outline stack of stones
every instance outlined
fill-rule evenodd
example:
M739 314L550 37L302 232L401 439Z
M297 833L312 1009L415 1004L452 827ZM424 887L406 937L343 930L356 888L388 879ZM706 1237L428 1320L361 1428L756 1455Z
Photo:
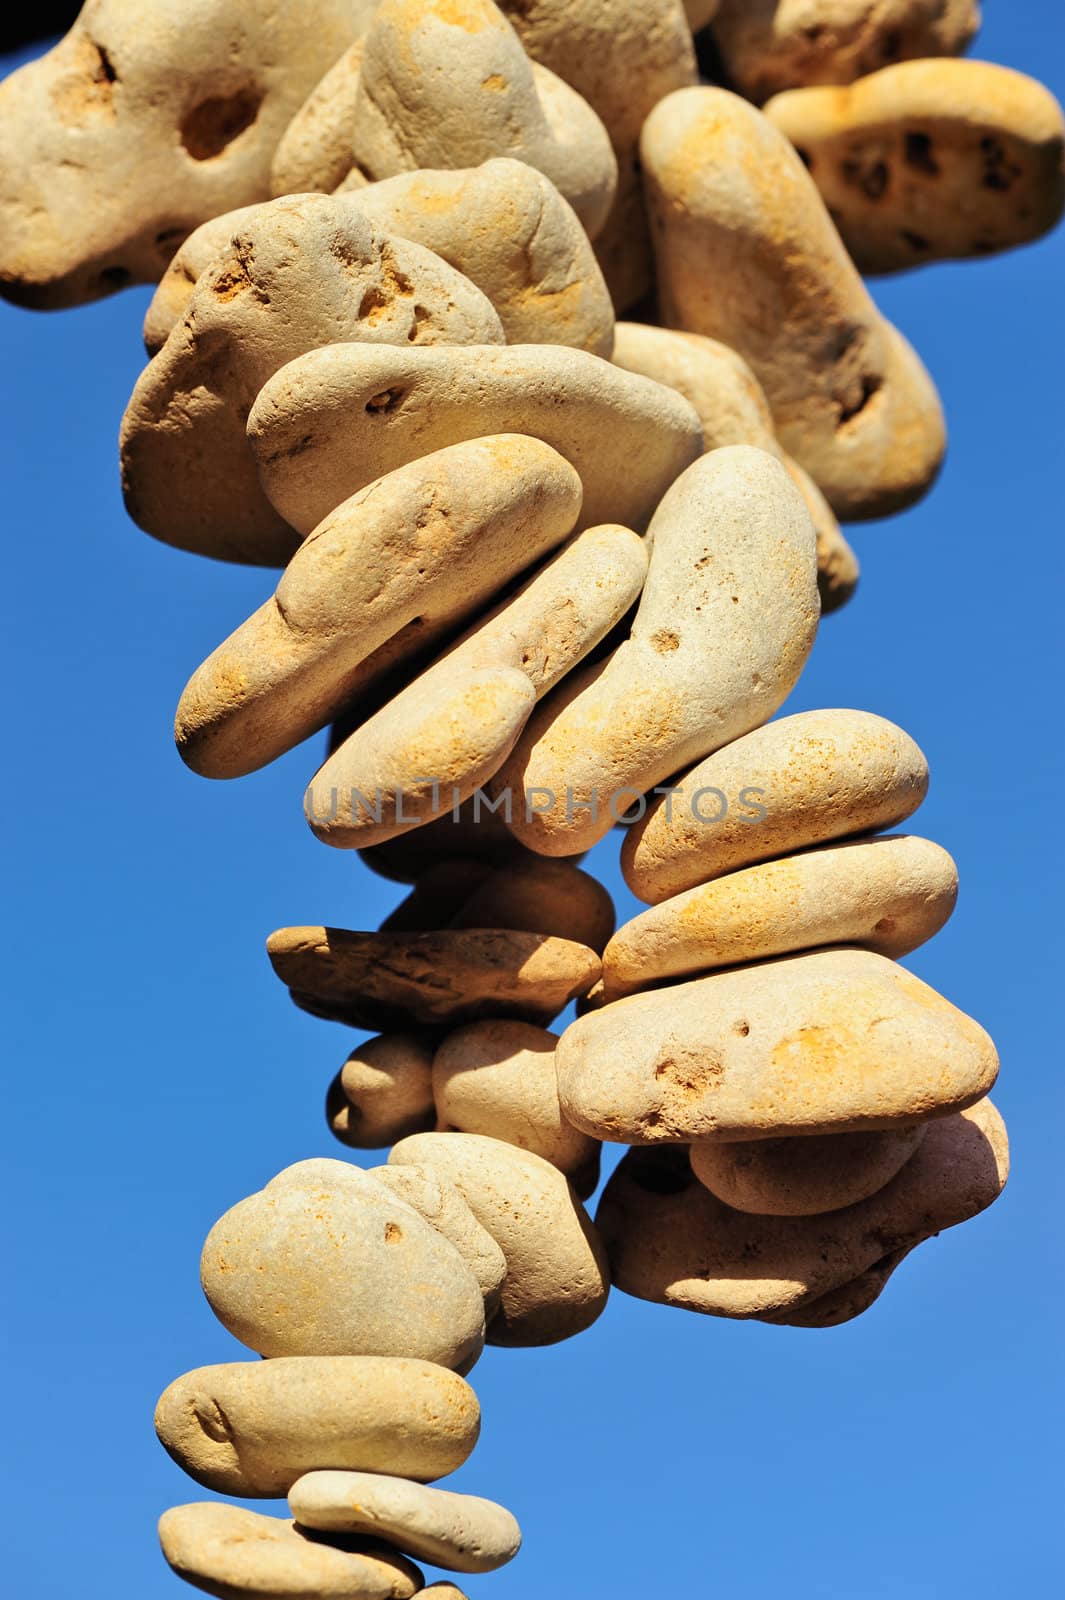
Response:
M1031 78L959 57L979 23L968 0L248 0L89 2L66 40L0 85L0 293L29 306L75 305L135 281L159 283L144 326L149 358L122 421L122 482L131 517L157 539L214 558L285 568L274 593L194 672L177 707L176 742L190 768L213 779L249 774L331 725L331 747L304 794L313 833L411 889L377 932L298 926L271 934L268 956L300 1007L378 1036L356 1046L328 1092L329 1124L348 1147L391 1150L384 1166L301 1160L222 1217L203 1250L203 1288L223 1325L263 1360L201 1368L170 1385L156 1414L163 1445L208 1490L289 1501L292 1522L212 1501L167 1511L160 1536L173 1569L221 1600L385 1600L422 1588L412 1557L458 1572L488 1572L514 1556L521 1536L502 1506L426 1486L462 1465L477 1439L478 1403L465 1378L484 1345L543 1346L582 1332L603 1312L609 1288L709 1314L827 1328L865 1311L907 1250L989 1205L1006 1181L1006 1134L988 1098L998 1061L984 1031L896 963L940 928L955 904L954 863L934 842L891 832L924 798L927 764L911 738L878 715L839 709L776 717L800 675L822 615L852 598L859 566L839 524L902 511L932 486L946 445L940 400L918 356L877 309L860 275L1012 248L1049 230L1065 204L1062 112ZM577 863L623 817L625 881L650 907L616 932L611 898ZM630 1146L589 1218L603 1141ZM580 1015L560 1036L548 1029L572 1000Z

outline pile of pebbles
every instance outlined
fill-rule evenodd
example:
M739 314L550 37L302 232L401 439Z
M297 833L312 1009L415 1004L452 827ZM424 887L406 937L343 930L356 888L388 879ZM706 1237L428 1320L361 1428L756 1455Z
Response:
M159 1530L172 1569L220 1600L402 1600L424 1588L418 1560L461 1574L494 1571L519 1550L516 1519L493 1501L430 1487L471 1455L480 1417L468 1374L485 1346L544 1346L583 1332L605 1311L609 1289L712 1315L826 1329L865 1312L909 1250L990 1205L1007 1179L1006 1131L990 1100L998 1056L981 1027L898 964L951 916L957 871L939 844L896 830L924 799L928 765L905 731L861 709L779 713L811 652L820 616L852 599L859 565L839 524L901 512L930 490L946 449L943 410L921 359L877 309L861 276L1021 246L1052 228L1065 206L1062 111L1039 83L1005 68L960 58L980 20L969 0L259 0L246 4L90 0L65 41L0 84L0 294L29 307L72 306L138 281L158 283L143 329L149 357L121 424L122 481L130 516L152 536L195 554L284 569L274 592L194 671L176 709L176 744L189 767L212 779L250 774L328 727L331 742L303 797L313 833L410 889L380 930L286 927L269 936L268 957L297 1006L375 1035L352 1050L326 1095L329 1126L348 1148L390 1151L382 1166L301 1160L225 1213L204 1244L201 1281L219 1321L259 1359L199 1368L170 1384L155 1413L161 1443L194 1480L217 1495L288 1500L289 1520L213 1500L168 1510ZM623 877L648 908L619 929L609 894L578 863L624 819ZM603 1142L628 1146L591 1218Z

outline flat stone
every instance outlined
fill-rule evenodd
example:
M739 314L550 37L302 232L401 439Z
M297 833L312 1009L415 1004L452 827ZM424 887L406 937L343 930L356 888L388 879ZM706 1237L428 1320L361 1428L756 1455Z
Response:
M462 929L406 935L308 927L277 930L266 944L277 977L289 985L294 1002L316 1014L354 1026L389 1028L411 1023L456 1025L488 1015L530 1017L547 1024L573 998L592 986L600 975L600 962L594 951L572 941L518 930Z
M279 513L298 530L308 533L329 511L382 475L435 450L467 440L496 434L521 434L541 439L567 459L580 475L584 493L581 514L583 527L615 522L642 533L667 489L702 451L702 432L696 411L678 391L577 348L545 344L389 348L350 342L322 346L281 367L259 393L248 419L248 436L265 490Z
M162 1394L154 1414L157 1434L169 1454L195 1481L217 1492L246 1498L283 1496L302 1474L324 1468L395 1474L423 1482L442 1477L463 1465L477 1441L481 1415L474 1390L454 1372L426 1361L392 1356L283 1356L264 1361L227 1363L202 1367L177 1378Z
M291 1512L300 1526L330 1533L352 1533L383 1540L408 1555L456 1572L481 1573L496 1570L514 1558L522 1542L518 1523L507 1509L484 1498L424 1487L400 1477L353 1472L326 1471L309 1473L290 1488L288 1499Z
M972 1217L995 1201L1007 1178L1008 1154L1003 1121L985 1099L966 1111L931 1122L916 1152L889 1184L859 1204L815 1217L767 1217L731 1210L695 1180L683 1150L630 1151L619 1165L604 1191L596 1218L609 1252L615 1286L636 1297L714 1315L736 1318L799 1313L833 1291L840 1290L885 1258Z
M518 1346L551 1344L581 1332L595 1321L605 1307L610 1284L604 1254L594 1227L568 1181L554 1166L536 1155L485 1136L456 1133L430 1133L409 1137L395 1146L389 1157L390 1165L417 1164L438 1167L460 1189L474 1214L502 1248L508 1266L498 1314L492 1319L488 1336L491 1343Z
M476 1362L483 1344L484 1310L480 1287L458 1250L409 1205L353 1164L319 1158L288 1167L261 1190L231 1208L210 1230L201 1259L201 1285L216 1315L235 1337L263 1356L390 1355L414 1357L465 1371Z
M900 727L872 713L842 709L802 712L770 722L711 755L680 778L673 793L653 802L624 838L620 865L627 884L639 898L656 903L737 869L835 839L898 824L919 807L928 789L928 764L920 748Z
M855 944L897 959L931 938L948 920L957 898L957 869L949 854L933 842L913 836L893 835L827 846L741 869L663 901L621 927L605 949L603 959L606 998L613 999L666 979L830 944Z
M340 1538L328 1541L303 1532L287 1521L225 1504L206 1502L175 1507L163 1514L158 1527L164 1557L177 1575L220 1600L243 1600L247 1596L265 1600L407 1600L424 1586L418 1568L397 1554L363 1540Z
M754 964L622 999L577 1019L562 1035L556 1053L560 1106L568 1120L594 1137L631 1144L753 1139L809 1134L884 1131L965 1108L989 1092L998 1072L998 1056L985 1030L923 982L893 962L870 951L841 947Z

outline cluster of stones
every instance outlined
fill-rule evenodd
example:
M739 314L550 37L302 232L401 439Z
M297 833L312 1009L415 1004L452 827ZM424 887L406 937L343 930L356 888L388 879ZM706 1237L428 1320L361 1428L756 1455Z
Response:
M490 1572L518 1551L516 1520L493 1502L428 1487L471 1454L480 1414L466 1375L485 1345L546 1345L582 1332L603 1312L609 1289L710 1314L822 1328L864 1312L908 1250L989 1205L1007 1177L1006 1133L989 1099L998 1059L984 1030L896 963L945 923L957 895L954 862L936 843L892 830L921 804L929 773L915 742L883 717L842 708L775 717L801 674L821 615L851 598L859 569L839 523L899 512L929 490L946 446L939 398L917 355L875 306L860 275L1018 246L1053 227L1065 203L1062 112L1040 84L1000 67L958 58L979 23L975 0L329 0L88 2L66 40L0 85L0 293L29 306L69 306L134 282L158 282L143 330L150 356L122 422L122 476L130 515L156 538L203 555L285 569L274 594L197 669L179 701L175 737L188 765L214 779L250 774L332 724L331 748L304 795L313 832L411 889L379 931L293 926L270 935L268 956L298 1006L378 1035L351 1052L326 1097L332 1131L354 1149L391 1149L384 1166L299 1161L220 1219L203 1249L203 1289L224 1327L262 1359L200 1368L169 1386L155 1418L164 1447L206 1489L239 1497L288 1498L291 1521L212 1501L167 1511L160 1537L174 1571L220 1598L402 1600L424 1585L411 1557L457 1572ZM576 863L624 817L623 876L649 908L617 931L611 897ZM590 1218L603 1141L629 1146ZM557 1036L548 1026L576 999L579 1018Z

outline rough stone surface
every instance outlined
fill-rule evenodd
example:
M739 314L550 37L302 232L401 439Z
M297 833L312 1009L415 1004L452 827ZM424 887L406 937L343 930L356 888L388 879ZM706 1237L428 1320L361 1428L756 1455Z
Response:
M366 1174L346 1162L318 1158L288 1167L261 1190L231 1208L210 1230L201 1258L201 1282L214 1313L235 1337L263 1356L346 1355L402 1355L468 1371L482 1351L485 1310L480 1287L459 1252L412 1207Z
M869 273L888 272L937 260L986 255L1033 241L1057 225L1065 205L1065 122L1055 97L1034 79L995 64L949 60L909 61L890 66L848 87L798 89L771 99L764 112L801 153L859 270Z
M842 947L763 962L628 997L578 1019L562 1034L556 1054L560 1103L565 1117L594 1137L632 1144L751 1139L798 1134L886 1131L968 1107L993 1086L999 1063L986 1031L916 977L879 954Z
M582 527L614 522L642 532L669 486L702 451L701 423L694 409L677 392L584 351L553 344L398 349L351 343L322 346L280 369L259 394L248 421L248 433L264 487L278 512L299 531L309 532L328 511L381 475L442 447L492 434L515 432L544 440L571 463L583 481Z
M541 1157L485 1136L452 1133L415 1134L393 1147L388 1163L438 1166L462 1192L474 1214L502 1248L508 1268L498 1313L492 1320L488 1336L490 1343L515 1346L551 1344L581 1332L595 1321L605 1307L610 1283L604 1253L594 1227L564 1175Z
M503 601L439 659L400 691L334 750L312 780L305 795L305 814L317 838L340 849L379 843L445 814L483 788L509 755L537 700L593 651L638 599L647 570L647 549L635 533L616 524L590 528L572 540L509 599ZM521 795L503 800L504 817L523 806Z
M647 532L652 551L648 577L629 638L608 659L572 676L535 711L491 787L496 794L507 788L526 803L514 809L511 827L520 841L544 855L562 855L587 848L604 835L638 797L686 765L762 723L777 709L795 683L813 642L819 616L814 531L800 495L779 462L762 450L737 445L703 456L684 472L664 497Z
M289 1507L298 1525L330 1533L349 1533L380 1539L409 1555L448 1570L472 1573L490 1572L504 1565L517 1554L522 1538L516 1518L503 1507L484 1498L416 1485L400 1477L353 1472L314 1472L300 1479L289 1491Z
M875 1303L895 1270L911 1251L902 1249L883 1257L871 1267L839 1288L805 1303L799 1309L767 1313L758 1319L771 1324L812 1329L820 1329L838 1326L861 1315Z
M366 36L352 126L353 161L366 177L377 180L418 168L475 166L493 157L514 157L546 174L570 203L593 239L609 213L617 182L617 166L606 130L586 101L548 70L529 61L513 28L491 0L381 0Z
M868 1198L892 1179L912 1155L926 1132L926 1123L889 1132L838 1134L733 1143L701 1143L692 1145L690 1155L692 1172L720 1201L734 1209L762 1215L802 1216L834 1211Z
M255 1595L267 1600L407 1600L424 1587L421 1573L405 1558L364 1540L343 1538L327 1541L304 1534L290 1522L225 1504L206 1502L175 1507L162 1514L158 1531L164 1556L177 1575L220 1600L242 1600Z
M178 1464L199 1483L217 1492L246 1498L283 1496L304 1473L325 1468L390 1473L427 1482L461 1467L475 1445L479 1429L479 1406L473 1389L454 1372L426 1361L388 1356L301 1356L206 1366L187 1373L171 1383L159 1400L154 1421L160 1441Z
M481 290L495 307L508 342L567 344L609 358L613 341L613 306L592 248L572 208L545 176L520 161L498 158L473 169L417 171L350 188L350 178L341 191L378 230L428 248ZM232 213L198 229L178 252L161 281L146 319L145 335L151 352L160 347L188 304L195 283L244 220L244 213ZM308 185L293 185L293 193Z
M928 793L928 763L916 743L898 726L872 713L843 709L802 712L779 719L736 740L679 778L675 795L652 802L644 818L630 829L622 847L621 864L626 883L639 898L655 903L737 869L846 836L895 825L913 813Z
M1003 1122L990 1102L985 1099L967 1111L931 1122L917 1151L890 1183L860 1204L813 1218L755 1216L728 1208L693 1178L685 1151L632 1151L624 1158L605 1189L596 1220L609 1249L615 1286L640 1298L717 1315L741 1318L800 1312L825 1295L838 1290L896 1251L902 1251L977 1214L996 1199L1007 1179L1008 1151Z
M979 0L720 0L713 21L713 34L733 85L758 103L780 90L815 84L844 84L901 59L960 55L975 34L980 22Z
M311 1013L359 1027L393 1028L412 1023L453 1025L487 1016L521 1016L549 1023L569 1000L594 985L602 966L594 951L572 941L518 930L460 929L410 935L362 932L320 927L296 927L275 931L266 944L276 975L289 986L294 1002Z
M414 461L361 490L324 519L294 555L273 596L207 658L182 691L174 733L183 759L204 776L237 777L268 763L322 726L391 668L453 628L530 563L561 543L578 517L581 482L573 468L544 443L512 434L457 444Z
M374 0L321 0L309 29L303 0L234 6L226 0L158 0L148 9L138 0L90 0L65 38L45 55L12 73L0 84L0 295L43 309L74 305L106 295L132 282L154 282L184 237L206 219L268 196L269 166L274 147L307 92L361 26Z
M897 959L931 938L948 920L957 899L957 870L949 853L930 841L913 836L891 835L828 846L752 866L686 891L649 909L618 930L603 953L603 974L607 999L613 999L666 979L829 944L856 944Z
M595 1189L598 1179L600 1147L595 1140L573 1128L560 1113L554 1055L557 1035L521 1021L490 1020L468 1025L451 1033L440 1042L433 1060L433 1091L441 1129L487 1135L541 1156L569 1177L577 1193L586 1196Z
M266 565L283 564L298 546L298 535L279 518L262 491L245 433L248 413L260 388L282 365L318 345L349 339L398 343L504 343L497 313L483 294L446 263L419 245L383 234L370 224L353 199L310 195L272 201L246 220L196 283L183 316L137 382L123 420L121 436L123 487L129 515L146 531L165 542L203 554Z
M644 126L641 145L664 320L677 327L723 340L745 357L767 394L781 445L811 476L843 519L887 516L919 500L935 478L945 450L945 424L933 384L911 348L877 310L832 224L812 178L788 140L759 112L735 95L712 87L678 91L658 104Z

